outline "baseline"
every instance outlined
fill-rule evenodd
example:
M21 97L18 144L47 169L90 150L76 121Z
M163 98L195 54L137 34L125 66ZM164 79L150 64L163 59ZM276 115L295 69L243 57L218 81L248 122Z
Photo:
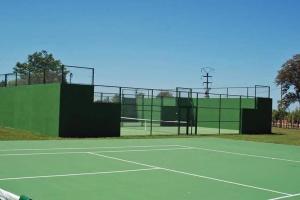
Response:
M134 148L144 148L161 147L181 147L181 145L171 145L167 144L165 145L153 145L135 146L120 146L102 147L74 147L56 148L41 148L23 149L0 149L0 152L17 151L43 151L60 150L83 150L100 149L111 149Z
M275 157L266 156L251 154L240 153L228 151L213 149L199 147L195 147L191 146L179 145L182 147L184 147L192 149L196 149L206 151L221 153L228 154L237 155L241 156L252 157L266 159L274 160L283 161L287 162L300 163L300 161L298 160L294 160L281 158Z
M181 147L177 148L169 148L151 149L140 149L122 150L112 150L98 151L95 152L99 153L117 153L134 152L140 152L157 151L166 151L183 150L191 149L193 148L184 147ZM89 152L85 152L79 151L78 152L74 151L75 152L59 152L35 153L22 153L4 154L0 154L0 157L15 156L26 156L43 155L56 155L73 154L85 154Z

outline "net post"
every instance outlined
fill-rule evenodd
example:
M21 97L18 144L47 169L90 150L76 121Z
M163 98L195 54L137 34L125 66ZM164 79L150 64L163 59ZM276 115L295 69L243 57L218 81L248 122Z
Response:
M220 93L219 98L219 106L218 111L219 111L218 126L219 128L218 133L220 136L221 132L221 102L222 96Z
M240 112L239 119L239 134L241 134L241 130L242 116L242 96L240 96L239 99L240 99L239 102L239 114Z
M153 124L153 89L151 89L151 106L150 121L150 134L152 137L152 130L153 126L152 128Z

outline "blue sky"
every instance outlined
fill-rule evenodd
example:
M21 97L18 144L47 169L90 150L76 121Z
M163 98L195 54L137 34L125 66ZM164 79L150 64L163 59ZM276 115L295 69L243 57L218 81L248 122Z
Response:
M214 67L213 87L228 86L245 86L258 84L271 86L275 102L279 96L279 91L274 84L274 79L279 68L286 60L295 54L300 52L300 28L299 24L300 14L300 1L296 0L185 0L158 0L144 1L140 0L80 1L53 0L47 1L28 0L24 1L14 0L2 0L0 9L0 73L10 72L17 61L25 61L28 54L44 49L52 53L65 64L96 67L96 83L103 84L122 85L140 87L173 88L177 86L190 87L202 87L200 67Z

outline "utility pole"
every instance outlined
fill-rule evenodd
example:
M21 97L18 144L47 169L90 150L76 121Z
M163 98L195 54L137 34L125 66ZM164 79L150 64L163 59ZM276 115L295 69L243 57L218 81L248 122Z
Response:
M209 84L212 84L212 82L208 80L213 77L210 75L209 74L207 71L206 74L201 77L205 78L205 81L203 83L205 86L205 97L208 98L209 98L209 91L210 89Z

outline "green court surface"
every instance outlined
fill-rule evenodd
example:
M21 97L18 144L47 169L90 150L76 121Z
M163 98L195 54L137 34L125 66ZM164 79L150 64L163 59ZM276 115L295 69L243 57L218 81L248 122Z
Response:
M286 199L291 200L300 199L300 148L295 146L281 145L240 141L206 137L193 137L189 138L130 139L99 139L36 141L14 141L0 142L0 188L4 189L17 194L24 194L38 200L102 199L109 200L123 199L134 200L164 200L168 199L177 200L197 200L201 199L210 200L222 199L229 200L269 200Z

